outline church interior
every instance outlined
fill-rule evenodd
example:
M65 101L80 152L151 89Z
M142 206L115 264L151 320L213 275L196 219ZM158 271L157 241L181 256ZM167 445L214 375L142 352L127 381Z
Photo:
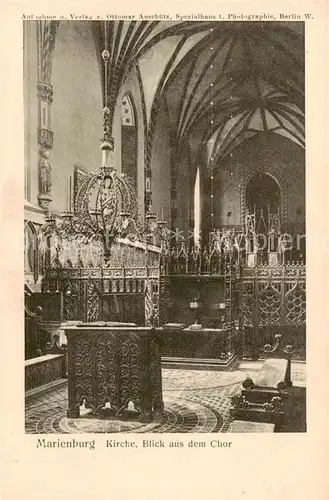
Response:
M68 21L23 21L25 165L24 241L25 309L25 433L138 433L306 432L306 280L304 91L305 85L304 22Z

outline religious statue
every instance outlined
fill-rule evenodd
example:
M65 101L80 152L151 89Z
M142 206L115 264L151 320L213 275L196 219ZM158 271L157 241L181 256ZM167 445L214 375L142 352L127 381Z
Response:
M51 192L51 166L49 162L50 151L46 149L40 149L39 169L40 189L40 194L45 195L49 195Z

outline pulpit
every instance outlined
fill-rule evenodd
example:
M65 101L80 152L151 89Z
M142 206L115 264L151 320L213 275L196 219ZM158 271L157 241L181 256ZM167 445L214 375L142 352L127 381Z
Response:
M81 409L88 410L94 417L103 418L107 415L119 419L137 419L144 422L152 421L156 414L161 414L163 410L161 368L161 358L154 329L145 327L96 325L86 323L74 326L65 326L68 348L68 406L67 417L76 419L82 415Z

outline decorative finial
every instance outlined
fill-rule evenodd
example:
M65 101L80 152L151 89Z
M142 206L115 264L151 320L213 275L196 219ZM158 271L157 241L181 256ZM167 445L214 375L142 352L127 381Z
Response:
M102 56L103 59L105 64L108 64L110 58L110 54L108 50L106 48L104 51L103 49Z

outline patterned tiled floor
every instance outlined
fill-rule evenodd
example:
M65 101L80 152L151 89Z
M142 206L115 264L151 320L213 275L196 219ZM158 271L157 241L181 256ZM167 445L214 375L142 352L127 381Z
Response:
M163 369L163 393L165 410L163 417L148 424L115 420L97 419L88 416L77 419L70 419L66 418L67 402L67 383L45 394L26 400L26 433L114 433L120 432L133 433L143 433L147 432L158 433L198 433L225 432L229 431L231 420L229 413L230 403L230 397L241 389L241 383L247 375L260 369L263 363L241 363L238 368L230 372L183 370ZM305 365L297 363L292 365L292 377L295 385L305 386Z

